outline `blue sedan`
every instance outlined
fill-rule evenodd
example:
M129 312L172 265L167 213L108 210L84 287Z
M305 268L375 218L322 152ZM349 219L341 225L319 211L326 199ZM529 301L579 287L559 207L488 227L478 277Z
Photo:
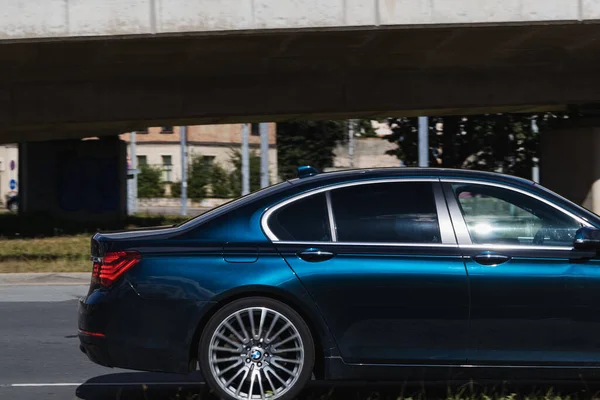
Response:
M292 399L311 379L348 380L576 379L600 374L600 233L600 217L532 182L498 174L459 170L394 168L321 173L310 167L301 167L299 177L250 194L174 227L96 234L91 241L93 269L90 291L79 303L79 336L82 350L94 362L106 366L141 370L186 373L199 368L210 387L223 399Z

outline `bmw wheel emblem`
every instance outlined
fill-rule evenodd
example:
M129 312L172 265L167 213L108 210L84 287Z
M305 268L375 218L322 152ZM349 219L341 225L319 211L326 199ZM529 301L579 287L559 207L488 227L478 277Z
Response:
M253 360L259 360L261 358L262 354L259 350L254 350L256 351L252 352L251 356Z

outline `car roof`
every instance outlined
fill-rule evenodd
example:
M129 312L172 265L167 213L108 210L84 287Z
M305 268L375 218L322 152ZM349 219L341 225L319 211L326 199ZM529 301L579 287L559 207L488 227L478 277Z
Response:
M325 172L320 172L307 176L283 181L224 204L179 225L178 228L185 230L194 228L200 224L226 214L230 211L261 201L272 196L276 197L282 195L291 196L304 191L309 191L322 186L357 180L364 181L384 179L420 178L444 178L503 183L513 186L519 186L524 189L531 190L544 197L552 196L552 201L558 202L567 209L579 214L585 215L600 227L600 218L589 211L569 201L529 180L513 176L492 172L457 169L431 168L392 167L388 168L357 169Z
M448 178L488 180L498 182L514 183L524 185L531 185L535 184L533 181L513 176L492 172L458 169L434 168L391 167L387 168L355 169L348 170L325 172L306 177L293 179L288 182L294 184L323 181L342 181L350 179L373 179L397 177L433 177Z

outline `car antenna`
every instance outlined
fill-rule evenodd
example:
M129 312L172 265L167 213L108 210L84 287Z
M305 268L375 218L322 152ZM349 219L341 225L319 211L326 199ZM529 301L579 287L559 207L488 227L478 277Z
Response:
M321 172L317 169L311 166L307 165L303 166L301 166L297 168L297 174L298 178L304 178L316 175L320 173Z

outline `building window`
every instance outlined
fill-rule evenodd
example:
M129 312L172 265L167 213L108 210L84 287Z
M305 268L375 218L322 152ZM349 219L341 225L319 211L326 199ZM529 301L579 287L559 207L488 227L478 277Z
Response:
M170 155L162 155L162 162L163 176L163 180L166 182L172 182L172 156Z
M142 166L146 166L148 165L147 160L147 156L143 155L138 155L137 158L137 166L138 168Z
M252 123L251 126L251 135L254 136L260 136L260 134L259 123Z
M215 156L203 156L203 162L205 167L209 167L210 166L214 163L215 159Z
M136 131L136 134L148 134L149 132L148 128L144 128L144 129Z
M161 133L164 134L172 134L173 132L173 126L163 126L162 129Z
M171 166L172 164L172 156L170 155L162 155L162 162L163 166Z

